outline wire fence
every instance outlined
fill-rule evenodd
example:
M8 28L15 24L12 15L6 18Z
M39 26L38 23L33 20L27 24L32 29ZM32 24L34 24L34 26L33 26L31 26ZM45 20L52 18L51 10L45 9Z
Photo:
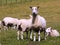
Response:
M33 0L0 0L0 5L4 5L16 3L20 3L31 2Z

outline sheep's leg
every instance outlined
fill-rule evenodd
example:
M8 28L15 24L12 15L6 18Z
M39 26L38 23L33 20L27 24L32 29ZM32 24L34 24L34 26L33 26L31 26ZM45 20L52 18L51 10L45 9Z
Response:
M46 33L46 38L49 34L50 33Z
M28 31L26 31L26 37L28 40Z
M21 31L21 38L23 41L23 31Z
M6 27L4 25L4 30L6 30Z
M38 41L40 41L40 31L39 29L38 36Z
M4 26L4 30L8 30L8 27L6 26Z
M1 29L0 31L1 33Z
M34 32L34 37L33 41L36 41L36 32Z
M12 30L17 30L16 26L12 26L11 29Z
M17 40L19 40L19 31L17 31Z
M32 29L30 32L30 38L32 41Z
M46 31L44 29L44 38L46 41Z

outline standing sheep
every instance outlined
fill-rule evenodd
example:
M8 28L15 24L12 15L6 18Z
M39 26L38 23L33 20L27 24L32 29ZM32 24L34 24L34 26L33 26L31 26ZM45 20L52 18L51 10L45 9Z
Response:
M17 38L19 41L19 36L21 32L21 38L23 41L23 32L26 32L28 37L28 32L31 28L32 22L32 18L31 15L29 19L20 19L17 24L18 31L17 32Z
M45 33L46 26L46 22L45 18L39 15L38 14L38 10L39 6L37 7L30 7L32 11L32 28L34 32L34 37L33 41L36 41L36 32L38 32L38 41L40 41L40 32L43 31L44 31L44 38L46 41L46 35L45 37L46 31ZM31 32L30 38L32 39L32 34Z

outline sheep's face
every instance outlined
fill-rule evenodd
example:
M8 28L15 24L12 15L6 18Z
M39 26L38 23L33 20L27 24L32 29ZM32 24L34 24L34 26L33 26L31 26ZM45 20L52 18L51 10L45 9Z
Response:
M32 14L35 15L39 14L38 13L38 10L39 6L37 7L31 7L30 5L31 11L32 9Z
M47 33L51 32L51 27L50 27L46 29L46 31Z
M33 24L35 20L38 13L38 10L39 6L37 7L30 7L32 11L32 14L33 18L32 22Z

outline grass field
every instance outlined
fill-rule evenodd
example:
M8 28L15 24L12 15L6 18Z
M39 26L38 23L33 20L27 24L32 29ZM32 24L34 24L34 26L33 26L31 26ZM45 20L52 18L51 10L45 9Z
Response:
M5 17L7 16L19 18L19 19L24 18L29 18L30 13L31 15L31 11L29 7L30 6L40 6L39 10L39 14L44 17L45 17L45 18L47 22L47 27L51 27L50 26L54 29L57 29L60 33L60 0L33 0L32 2L28 2L20 4L11 4L0 6L0 20L1 20ZM0 33L0 44L3 45L60 45L60 37L48 37L47 40L41 40L41 42L37 42L39 41L34 42L29 39L21 40L18 41L16 38L17 34L16 36L16 30L12 30L4 31L2 30ZM25 36L25 34L23 35ZM24 38L25 38L26 37L24 37Z

